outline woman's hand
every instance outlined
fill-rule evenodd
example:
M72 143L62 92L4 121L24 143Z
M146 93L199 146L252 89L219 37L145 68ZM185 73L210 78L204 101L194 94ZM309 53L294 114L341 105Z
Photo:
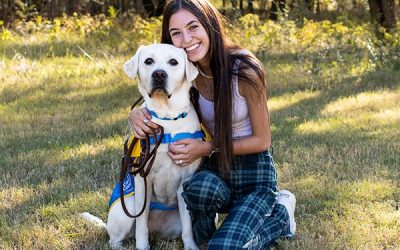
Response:
M158 130L158 125L150 120L152 117L148 111L145 107L141 107L143 108L138 108L132 109L129 115L129 123L134 134L135 138L144 139L146 138L146 133L148 134L152 134L152 130L154 129Z
M178 165L183 167L188 165L197 159L211 152L211 143L197 140L198 139L183 139L176 142L169 144L168 148L169 150L168 154L173 161Z

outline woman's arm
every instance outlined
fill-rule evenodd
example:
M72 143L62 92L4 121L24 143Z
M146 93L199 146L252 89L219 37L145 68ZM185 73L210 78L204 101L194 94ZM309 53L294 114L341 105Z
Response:
M248 154L262 152L271 146L271 133L269 116L267 104L266 92L266 88L264 84L260 82L255 82L257 83L254 88L250 83L239 81L240 94L245 97L248 107L249 116L252 128L252 135L239 139L233 141L233 154L236 155ZM169 146L169 156L177 163L182 160L181 166L185 166L200 157L210 155L214 149L211 142L204 142L192 139L183 139Z
M271 146L271 132L269 114L267 103L266 90L265 84L260 81L253 70L248 70L248 74L253 79L254 85L252 85L244 80L239 80L239 88L240 94L246 98L252 130L252 135L239 139L233 141L233 154L236 155L247 154L260 152L265 150Z

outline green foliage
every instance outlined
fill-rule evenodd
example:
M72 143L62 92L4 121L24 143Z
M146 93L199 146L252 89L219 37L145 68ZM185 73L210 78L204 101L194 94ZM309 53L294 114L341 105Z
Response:
M310 20L273 22L262 20L258 15L246 15L228 25L228 33L234 42L252 50L260 58L266 69L269 95L269 105L274 141L274 157L279 175L280 188L292 190L297 196L297 237L292 241L280 241L277 249L400 249L400 184L399 138L400 106L400 62L399 32L384 35L384 40L378 40L369 24L357 24L344 20L340 22ZM134 54L139 45L159 41L161 18L145 19L132 13L126 13L120 17L115 17L116 10L110 10L108 15L91 16L85 15L63 16L51 21L40 16L16 23L13 29L5 27L0 23L0 147L0 243L2 249L109 249L107 233L80 219L78 213L87 211L107 219L107 202L118 175L123 138L127 131L127 116L131 102L139 95L135 84L121 70L123 63ZM152 247L156 249L182 249L182 241L163 241L152 235ZM127 248L134 248L134 239L124 243Z
M4 27L1 27L3 25L0 25L0 30L1 28L0 36L0 40L3 41L11 41L15 39L13 35L12 36L12 32Z
M117 10L112 6L111 5L108 9L109 18L113 20L117 17Z
M16 15L21 19L19 20L27 21L39 14L38 13L34 4L29 5L28 3L24 3L24 1L16 0L15 0L16 12L15 10Z
M333 23L327 20L319 22L312 20L303 19L301 27L294 21L290 20L275 22L269 20L265 21L261 21L257 15L252 14L248 14L238 19L233 25L228 26L235 42L260 54L271 53L290 53L296 55L297 59L302 60L305 65L309 65L310 72L314 73L318 73L321 65L319 65L323 60L328 59L332 61L332 65L344 65L343 55L351 53L361 60L360 65L357 69L358 73L365 72L390 65L397 65L400 29L392 34L388 33L384 33L384 40L376 38L373 27L368 24L356 24L349 21Z

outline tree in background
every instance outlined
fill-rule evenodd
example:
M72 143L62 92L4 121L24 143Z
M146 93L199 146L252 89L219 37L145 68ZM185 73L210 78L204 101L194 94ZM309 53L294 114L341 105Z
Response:
M276 21L278 18L279 14L285 12L286 8L286 0L273 0L271 4L271 6L269 18Z
M337 16L342 15L351 18L359 18L364 22L368 5L370 10L371 20L391 32L396 28L396 7L399 12L400 0L296 0L210 0L215 2L221 1L222 5L222 10L235 9L240 9L242 14L249 12L258 13L273 20L277 20L279 15L283 13L288 16L300 20L304 18L321 20L325 18L334 21ZM17 19L25 21L33 18L37 15L52 19L63 14L72 15L73 13L94 15L103 13L107 14L110 6L117 10L118 16L128 11L133 12L144 17L158 16L162 14L162 10L167 0L86 0L82 1L78 0L0 0L0 18L6 25Z
M393 32L396 26L395 5L395 4L394 0L368 0L370 7L370 12L372 21L378 24L384 28L389 32Z

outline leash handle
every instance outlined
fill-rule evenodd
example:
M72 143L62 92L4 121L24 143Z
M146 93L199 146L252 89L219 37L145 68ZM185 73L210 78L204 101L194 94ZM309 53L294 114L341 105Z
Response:
M129 161L131 161L130 156L133 150L134 146L138 141L138 139L134 138L132 142L129 146L129 148L127 145L129 138L125 141L124 145L124 149L125 153L121 166L119 182L120 184L120 198L122 207L126 215L131 218L136 218L140 216L144 211L144 207L137 215L131 215L127 209L126 206L124 198L123 189L124 191L123 185L124 187L124 180L128 172L128 169ZM145 191L145 205L147 201L147 195ZM145 184L147 188L147 182L145 178Z
M142 208L140 212L136 215L130 214L126 207L123 192L123 188L124 180L128 172L129 163L131 160L131 155L135 145L138 141L138 138L134 138L128 148L129 138L125 141L124 148L125 153L121 167L119 183L120 183L120 198L122 207L126 215L131 218L136 218L143 214L145 210L146 205L147 201L147 180L146 178L150 172L156 157L156 152L162 141L164 134L164 130L162 126L160 126L161 131L159 140L155 130L152 131L155 141L155 146L149 155L150 147L150 141L149 136L150 135L146 134L146 147L145 154L144 158L139 159L141 162L137 170L132 171L132 174L136 175L138 172L143 179L144 179L145 193L144 203ZM147 170L145 168L147 164Z

